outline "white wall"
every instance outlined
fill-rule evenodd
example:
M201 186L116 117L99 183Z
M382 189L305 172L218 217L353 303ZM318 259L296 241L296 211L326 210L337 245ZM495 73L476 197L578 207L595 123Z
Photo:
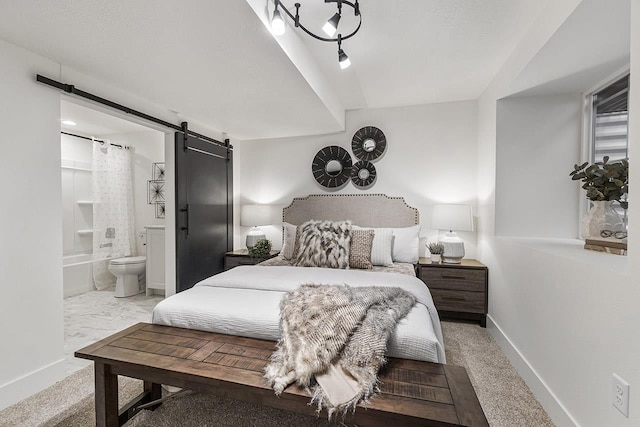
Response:
M1 138L0 179L3 185L0 221L2 232L0 239L0 339L2 346L0 353L0 409L5 407L51 384L64 376L63 327L62 303L63 299L61 256L62 258L62 233L59 118L60 100L58 92L43 87L35 83L35 74L40 71L56 77L59 71L58 65L18 48L0 41L0 126L3 130Z
M514 97L499 100L497 105L496 174L496 236L514 236L576 238L578 229L578 185L567 177L574 163L580 163L582 116L582 97L578 94L570 95Z
M527 66L536 53L572 13L578 13L595 26L604 24L600 8L618 9L630 16L632 33L631 68L632 80L640 59L638 28L640 24L640 1L634 0L630 14L628 1L567 0L548 3L544 17L531 27L531 31L479 100L478 144L480 224L479 242L480 260L489 266L489 329L558 426L640 426L640 394L636 390L640 383L640 343L637 330L640 323L640 312L637 307L640 296L640 252L636 247L640 242L639 233L629 233L630 252L626 258L583 250L579 240L531 239L495 237L494 231L513 226L495 210L509 201L501 200L500 185L496 183L496 170L506 167L498 155L498 165L492 160L501 149L496 133L498 100L508 94L509 85ZM630 418L626 418L611 405L612 373L616 373L631 384ZM599 62L598 45L591 45L592 55L583 57L573 64L577 74ZM632 130L638 135L638 116L640 93L640 84L631 87ZM640 206L630 204L630 232L637 228ZM525 173L544 166L544 161L536 156ZM640 186L640 176L631 171L630 188ZM632 155L638 145L638 138L633 134L630 140ZM562 166L562 172L568 174L575 160ZM589 39L576 36L571 40L574 45ZM556 61L565 68L567 57L557 57ZM526 74L533 75L537 70L528 69ZM523 124L523 133L531 129ZM515 209L515 215L527 214ZM575 47L566 46L565 52Z
M80 234L77 230L87 230L93 228L93 213L91 204L77 204L81 200L88 201L92 200L92 145L85 140L66 135L61 135L62 190L63 234L63 255L67 255L92 252L92 234Z
M350 140L359 128L369 125L378 127L384 132L387 140L387 149L384 155L374 162L378 177L373 187L365 191L359 189L349 182L339 193L382 193L392 196L403 196L409 205L419 209L422 228L421 257L425 252L426 239L436 240L438 231L429 229L432 204L441 203L464 203L475 205L476 189L476 130L476 102L470 101L395 108L360 110L347 112L345 132L329 135L239 142L242 152L240 177L241 203L251 203L288 205L294 197L323 193L328 190L316 183L311 172L312 159L319 150L328 145L337 145L347 149L355 163ZM461 232L469 259L476 256L476 240L474 232ZM276 248L281 247L281 227L266 227L267 236ZM241 226L236 233L242 235L240 247L244 247L244 236L248 230Z

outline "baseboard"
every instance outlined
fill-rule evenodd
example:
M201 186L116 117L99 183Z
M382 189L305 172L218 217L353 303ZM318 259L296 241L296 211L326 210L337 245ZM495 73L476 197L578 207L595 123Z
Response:
M0 410L12 405L50 386L63 379L65 375L65 358L59 360L23 376L4 384L0 385Z
M487 329L491 335L531 390L535 397L542 405L554 423L560 427L579 427L578 423L572 416L545 382L537 373L527 360L496 323L491 316L487 316Z

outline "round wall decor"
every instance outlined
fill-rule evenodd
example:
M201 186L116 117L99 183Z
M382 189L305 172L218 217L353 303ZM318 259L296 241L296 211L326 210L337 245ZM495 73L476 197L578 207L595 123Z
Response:
M358 161L353 165L352 170L352 174L351 179L354 185L361 188L366 188L373 184L376 178L376 171L375 167L372 162L366 161Z
M321 149L315 156L312 165L312 172L314 177L319 184L328 188L336 188L341 186L347 182L351 177L352 165L352 160L350 154L344 149L338 146L328 146Z
M361 160L370 161L376 159L383 154L386 148L386 138L383 132L376 127L370 126L366 126L356 131L352 139L352 149L356 157Z

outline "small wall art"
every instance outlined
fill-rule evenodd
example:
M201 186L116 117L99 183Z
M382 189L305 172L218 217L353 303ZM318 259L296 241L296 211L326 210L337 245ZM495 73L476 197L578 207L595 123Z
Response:
M153 163L152 168L152 176L153 176L152 180L160 181L164 181L165 173L165 164L164 162L160 162L158 163Z
M147 193L148 199L148 204L155 204L155 214L156 218L165 218L165 197L164 193L165 185L165 162L157 162L152 164L152 179L148 181L148 189Z

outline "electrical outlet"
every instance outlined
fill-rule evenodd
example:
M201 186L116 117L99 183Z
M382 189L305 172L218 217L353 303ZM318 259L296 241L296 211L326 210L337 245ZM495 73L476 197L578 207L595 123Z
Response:
M624 380L614 373L613 375L612 390L612 402L613 406L617 408L622 414L628 417L629 405L629 394L630 386Z

